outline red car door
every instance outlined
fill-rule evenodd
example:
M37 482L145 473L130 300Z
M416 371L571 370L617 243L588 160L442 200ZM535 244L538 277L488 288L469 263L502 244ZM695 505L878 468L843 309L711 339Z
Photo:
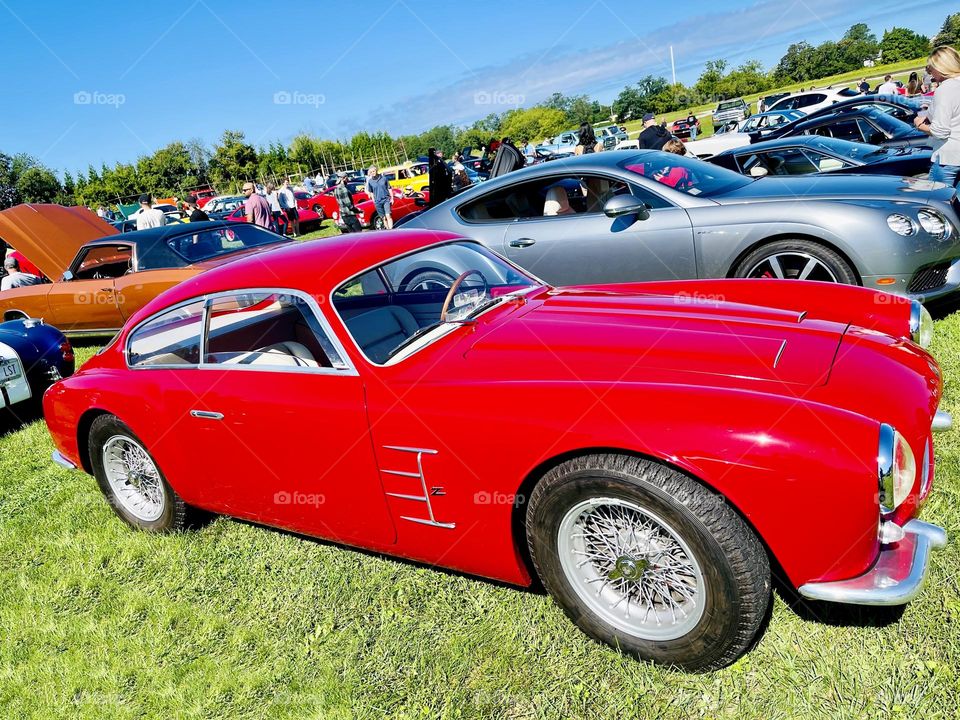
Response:
M176 371L178 381L169 383L166 404L176 437L166 442L199 448L178 458L168 445L164 454L178 464L176 475L187 478L193 501L214 511L349 543L383 545L395 542L395 533L382 489L369 435L362 381L328 331L317 311L303 295L260 291L215 296L209 303L202 362L199 368Z

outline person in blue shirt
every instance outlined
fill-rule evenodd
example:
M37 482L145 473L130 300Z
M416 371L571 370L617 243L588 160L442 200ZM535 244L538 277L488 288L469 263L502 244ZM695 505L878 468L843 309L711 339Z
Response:
M384 219L385 227L392 230L393 222L391 213L392 197L389 180L379 172L378 167L374 165L369 168L366 184L366 191L371 197L375 205L377 213Z

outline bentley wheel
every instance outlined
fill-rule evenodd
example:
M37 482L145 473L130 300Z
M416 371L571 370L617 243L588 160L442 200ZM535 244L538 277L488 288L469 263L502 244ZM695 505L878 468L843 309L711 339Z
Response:
M419 271L410 276L406 282L401 285L401 289L408 292L419 291L448 291L456 279L444 271L427 269Z
M736 268L734 276L740 278L788 279L812 280L850 284L858 284L856 274L844 259L831 249L814 242L800 239L792 240L777 240L759 248L748 255Z
M145 447L128 426L112 415L104 415L97 418L92 425L88 442L89 455L95 476L102 491L117 514L133 528L153 532L166 532L185 528L188 507L167 482L159 468Z
M640 658L693 671L713 670L731 664L754 642L772 596L768 558L756 535L730 507L700 483L670 468L645 459L615 455L591 455L567 461L543 476L531 495L526 522L530 553L540 580L570 618L588 635Z

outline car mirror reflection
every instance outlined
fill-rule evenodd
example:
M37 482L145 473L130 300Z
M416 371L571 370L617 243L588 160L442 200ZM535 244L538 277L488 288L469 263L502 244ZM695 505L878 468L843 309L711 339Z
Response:
M70 281L74 279L74 274L70 271L68 270L63 273L62 277L62 281Z

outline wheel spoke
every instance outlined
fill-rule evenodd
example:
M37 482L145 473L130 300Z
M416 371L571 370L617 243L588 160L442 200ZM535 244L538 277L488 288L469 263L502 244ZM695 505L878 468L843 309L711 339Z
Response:
M768 262L776 278L783 279L784 277L783 271L778 256L774 255L769 258Z
M810 258L801 272L798 279L803 280L807 279L813 270L817 268L821 264L814 258Z

